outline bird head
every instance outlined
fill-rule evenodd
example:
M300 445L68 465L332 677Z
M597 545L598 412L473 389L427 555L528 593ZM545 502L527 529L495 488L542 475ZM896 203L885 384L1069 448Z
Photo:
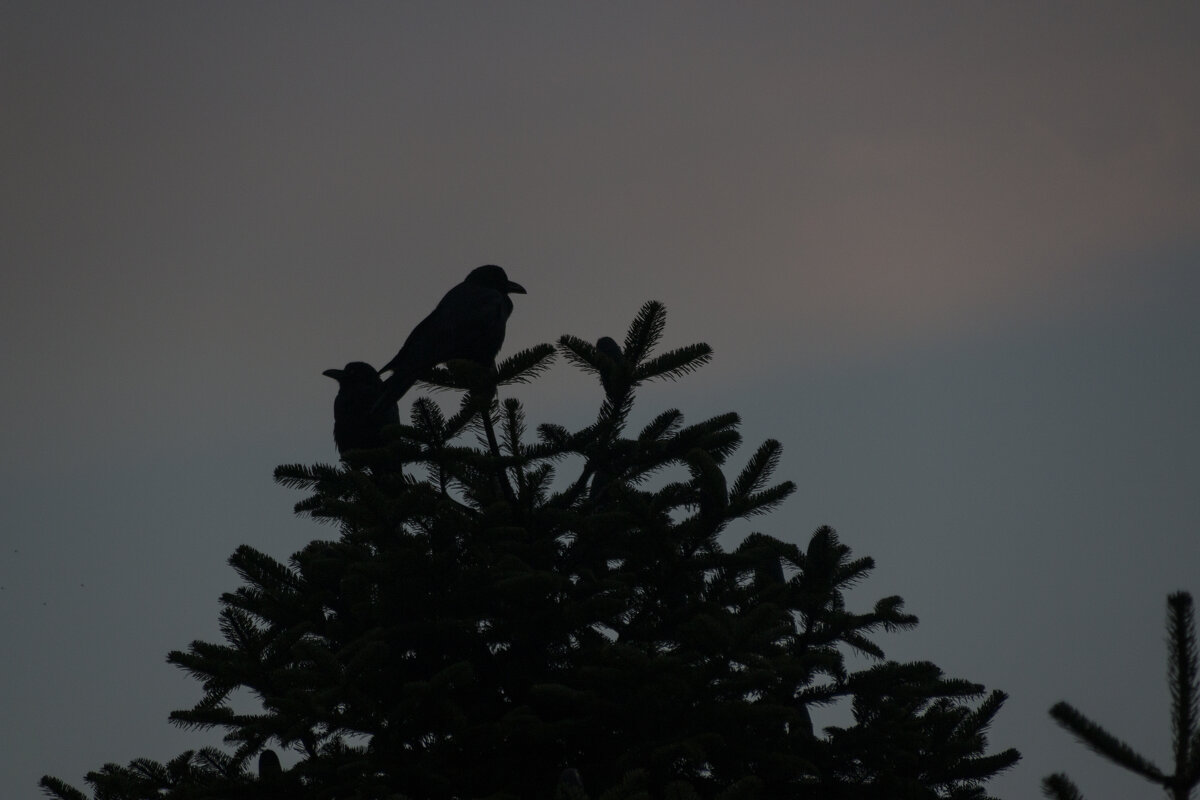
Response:
M378 381L378 376L375 369L370 365L364 362L350 362L342 369L330 369L323 371L323 375L334 379L340 383L374 383Z
M521 285L509 280L503 268L496 265L485 265L476 268L469 273L465 281L506 293L518 293L523 294L528 293Z

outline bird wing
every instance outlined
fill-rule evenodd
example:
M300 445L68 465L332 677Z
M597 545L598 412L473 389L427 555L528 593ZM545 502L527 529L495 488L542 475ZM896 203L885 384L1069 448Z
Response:
M507 320L511 313L513 305L511 300L504 292L471 284L463 284L462 290L448 307L445 321L449 322L441 332L444 337L443 356L437 363L452 359L469 359L481 363L489 363L494 360L504 341Z
M501 347L505 336L506 322L513 308L512 301L504 292L464 281L452 288L433 311L415 327L396 356L382 368L380 372L393 371L385 383L386 401L393 402L405 393L412 384L436 365L454 359L467 359L485 364L493 362Z
M506 321L512 309L512 302L504 293L469 283L460 283L446 293L436 308L415 327L396 356L381 371L406 369L422 374L434 366L451 359L466 358L481 361L493 360L503 342Z

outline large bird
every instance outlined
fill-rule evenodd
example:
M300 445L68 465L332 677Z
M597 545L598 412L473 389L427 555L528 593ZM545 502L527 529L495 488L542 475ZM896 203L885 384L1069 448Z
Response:
M321 374L337 380L339 388L334 401L334 439L340 456L350 450L382 447L384 443L381 433L383 426L399 423L399 412L395 404L380 404L379 400L383 396L384 383L373 366L364 362L349 362L343 369L328 369Z
M509 280L504 270L497 265L485 265L472 270L462 282L449 290L432 312L414 328L397 354L379 372L393 372L384 383L384 393L380 403L389 406L399 400L410 387L436 365L455 359L471 360L486 366L493 364L504 340L507 320L514 309L509 293L527 293L522 286Z

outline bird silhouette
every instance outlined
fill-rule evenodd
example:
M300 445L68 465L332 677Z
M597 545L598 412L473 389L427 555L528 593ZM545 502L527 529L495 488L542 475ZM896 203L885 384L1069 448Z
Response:
M339 388L334 401L334 440L340 455L344 455L348 450L378 448L384 445L381 431L384 426L399 423L399 412L395 404L378 404L384 390L384 383L373 366L364 362L349 362L343 369L328 369L321 374L337 380Z
M522 286L509 280L504 270L497 265L485 265L472 270L462 282L449 290L431 313L414 328L397 354L379 372L393 372L384 382L384 392L379 404L389 405L398 401L411 386L436 365L455 359L471 360L486 366L493 364L504 340L507 321L514 308L509 293L527 293Z

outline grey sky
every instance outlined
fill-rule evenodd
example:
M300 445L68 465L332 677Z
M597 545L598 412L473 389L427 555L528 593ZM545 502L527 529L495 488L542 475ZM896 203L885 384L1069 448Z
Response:
M174 731L165 715L196 700L199 688L163 663L166 651L216 636L217 596L238 584L224 560L243 541L282 558L329 531L291 518L293 495L271 484L274 464L332 460L330 366L390 358L413 324L474 265L497 262L528 289L510 322L507 351L570 334L619 335L643 300L660 298L669 307L668 344L709 341L717 360L687 381L646 392L645 413L678 406L692 419L732 409L743 414L748 450L768 435L786 446L780 477L798 481L800 492L756 529L801 541L826 522L879 567L858 602L898 592L923 624L882 644L893 658L923 659L1012 695L992 735L995 748L1018 746L1026 759L991 788L1005 798L1036 797L1042 775L1067 769L1092 800L1123 797L1140 789L1054 728L1045 709L1066 698L1166 766L1165 594L1200 589L1198 530L1200 223L1200 11L1187 4L626 4L311 4L0 3L0 367L8 378L0 403L0 619L10 643L0 654L7 745L0 757L0 790L28 798L45 771L73 781L107 761L169 756L217 737ZM525 398L535 421L584 422L598 398L584 378L562 363Z

